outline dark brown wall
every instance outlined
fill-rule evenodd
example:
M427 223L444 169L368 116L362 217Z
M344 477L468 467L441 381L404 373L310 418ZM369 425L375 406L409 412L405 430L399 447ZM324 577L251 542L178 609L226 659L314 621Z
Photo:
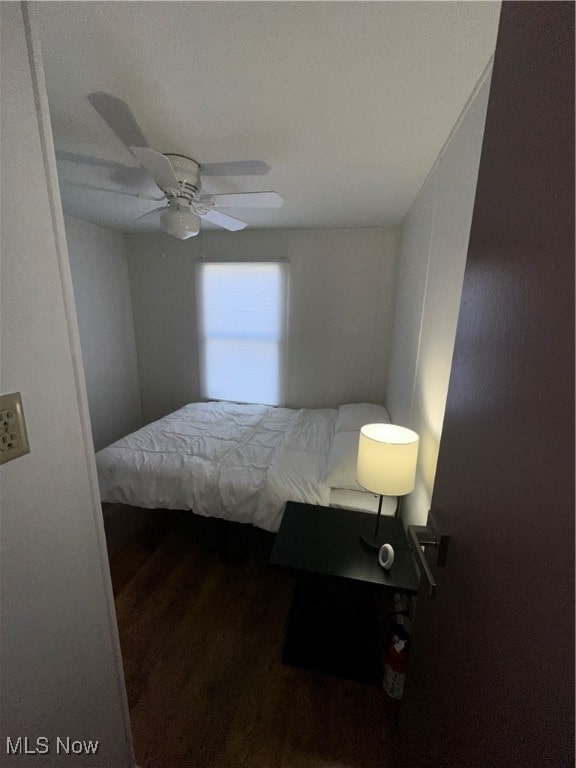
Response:
M398 741L397 765L442 767L491 766L552 767L574 766L574 104L574 5L567 2L504 2L502 11L447 407L433 501L455 543L446 569L438 569L439 593L435 601L420 598L402 726Z

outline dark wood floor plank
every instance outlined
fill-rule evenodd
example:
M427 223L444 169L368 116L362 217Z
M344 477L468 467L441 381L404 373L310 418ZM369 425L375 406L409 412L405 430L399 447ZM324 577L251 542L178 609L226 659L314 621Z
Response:
M283 666L281 660L285 626L294 582L288 573L268 567L272 536L244 526L231 528L228 563L224 566L218 556L219 527L209 520L179 517L171 529L164 530L155 542L127 548L127 563L121 564L121 552L112 568L113 581L118 573L116 604L137 761L144 768L387 768L392 719L389 703L380 689Z

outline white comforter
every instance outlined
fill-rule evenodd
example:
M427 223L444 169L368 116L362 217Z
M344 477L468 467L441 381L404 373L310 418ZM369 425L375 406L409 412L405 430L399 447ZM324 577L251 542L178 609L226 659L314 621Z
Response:
M149 508L190 509L197 513L253 524L268 531L277 531L286 501L291 500L324 505L329 505L330 488L320 481L324 471L338 413L337 409L295 410L256 405L241 405L230 403L195 403L186 406L120 440L95 454L102 500Z

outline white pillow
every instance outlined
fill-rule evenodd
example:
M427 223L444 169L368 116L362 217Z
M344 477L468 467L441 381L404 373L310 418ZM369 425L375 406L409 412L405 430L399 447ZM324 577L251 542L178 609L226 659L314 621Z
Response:
M362 426L373 423L390 423L390 417L386 408L380 405L367 403L355 403L340 406L335 429L335 434L351 431L359 431Z
M326 469L323 480L329 487L354 490L364 490L357 480L357 459L360 428L366 424L375 423L390 423L390 417L385 407L380 405L367 403L355 403L340 406Z
M358 490L365 490L357 483L357 460L359 437L359 431L346 431L335 435L333 439L326 469L323 480L330 488L340 488Z

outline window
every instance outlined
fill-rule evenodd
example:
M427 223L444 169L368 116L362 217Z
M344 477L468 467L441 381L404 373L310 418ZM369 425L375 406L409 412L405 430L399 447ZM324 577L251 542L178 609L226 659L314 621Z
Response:
M200 265L200 280L202 387L204 397L241 402L279 405L281 398L281 370L285 317L285 297L286 291L285 268L282 263L204 263Z

